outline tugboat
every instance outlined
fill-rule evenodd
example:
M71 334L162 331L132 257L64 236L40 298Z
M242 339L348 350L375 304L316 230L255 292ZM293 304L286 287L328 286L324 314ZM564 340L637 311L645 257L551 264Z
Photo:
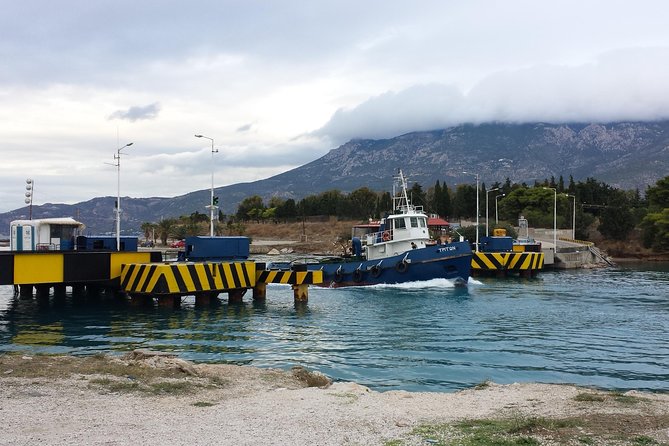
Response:
M406 179L400 169L393 188L393 211L377 224L359 225L358 229L365 228L366 233L352 237L352 255L323 259L317 262L306 262L304 266L309 271L322 270L324 277L323 286L331 287L360 286L380 284L394 284L442 278L452 280L455 285L462 286L467 284L470 274L472 259L472 252L469 242L461 241L441 244L431 239L428 230L428 217L421 206L413 206L408 197ZM397 182L400 186L400 192L396 193Z

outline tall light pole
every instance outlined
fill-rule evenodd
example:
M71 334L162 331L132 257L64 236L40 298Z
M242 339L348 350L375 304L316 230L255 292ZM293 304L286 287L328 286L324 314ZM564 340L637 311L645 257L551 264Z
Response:
M496 224L500 223L499 222L498 217L498 201L499 197L503 197L507 194L498 194L500 195L496 195L495 200L496 219Z
M34 180L29 178L27 179L26 180L26 184L25 203L29 205L29 220L32 220L32 209L34 189Z
M218 149L214 149L214 139L200 134L196 134L195 137L199 138L203 138L207 139L211 141L212 164L211 181L211 186L210 205L206 207L210 209L210 236L213 237L214 235L214 212L218 207L214 205L214 153L218 153Z
M573 209L572 228L572 240L575 240L575 231L576 211L576 197L575 195L565 194L569 199L569 197L573 198Z
M554 251L556 254L557 250L557 220L556 216L557 202L557 189L552 187L543 187L543 189L548 189L553 190L554 194L554 226L553 231L554 247Z
M479 208L479 174L477 173L463 172L463 174L471 175L476 178L476 240L475 251L479 253L479 213L480 215Z
M497 191L499 190L499 187L491 189L490 189L486 191L486 237L489 236L489 222L488 215L489 217L488 206L488 196L490 192Z
M117 149L117 154L113 156L116 162L115 165L117 168L117 192L116 215L116 239L117 251L120 251L120 217L121 213L120 196L120 162L122 150L134 144L131 142Z

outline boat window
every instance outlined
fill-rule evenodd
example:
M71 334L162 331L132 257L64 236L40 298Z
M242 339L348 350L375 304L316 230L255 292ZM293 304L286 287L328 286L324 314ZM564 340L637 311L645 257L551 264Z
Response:
M393 220L394 222L394 228L397 229L405 229L406 227L405 219L403 218L398 218Z
M412 229L413 228L417 228L418 226L418 218L416 217L410 217L410 221Z
M425 228L426 226L426 220L424 218L420 218L419 220L421 228Z

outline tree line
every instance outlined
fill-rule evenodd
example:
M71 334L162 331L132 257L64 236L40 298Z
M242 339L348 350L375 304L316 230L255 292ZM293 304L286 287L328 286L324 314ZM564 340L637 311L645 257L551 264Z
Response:
M504 183L479 184L479 218L489 215L490 226L508 227L514 225L520 216L525 217L531 226L553 228L554 214L558 228L572 228L574 217L576 221L575 234L577 239L589 239L589 229L597 222L596 228L606 239L625 240L636 227L641 231L644 246L660 251L669 250L669 177L660 180L642 195L639 190L621 190L592 178L577 182L570 176L567 182L561 177L536 181L531 185L524 183L513 183L507 178ZM216 234L243 234L247 222L289 222L317 216L335 216L339 218L364 221L370 218L379 219L392 210L392 197L389 191L378 192L362 187L349 193L333 190L307 196L299 200L272 197L267 203L258 195L245 198L239 205L235 214L228 216L219 212ZM476 219L476 184L460 184L451 189L445 182L437 181L434 185L425 189L418 183L414 183L408 192L413 205L422 207L426 213L438 215L451 222ZM146 235L157 231L164 244L168 237L183 238L188 235L208 234L208 215L196 212L190 215L141 225Z

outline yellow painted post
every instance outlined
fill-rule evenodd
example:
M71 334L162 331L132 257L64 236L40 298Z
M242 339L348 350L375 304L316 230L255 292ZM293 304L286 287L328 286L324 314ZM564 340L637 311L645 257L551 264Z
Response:
M296 301L307 302L308 300L308 285L306 284L301 284L297 285L292 285L292 287L294 294L294 300Z
M257 301L265 301L266 299L266 293L267 285L266 283L256 282L256 284L253 289L253 299Z

